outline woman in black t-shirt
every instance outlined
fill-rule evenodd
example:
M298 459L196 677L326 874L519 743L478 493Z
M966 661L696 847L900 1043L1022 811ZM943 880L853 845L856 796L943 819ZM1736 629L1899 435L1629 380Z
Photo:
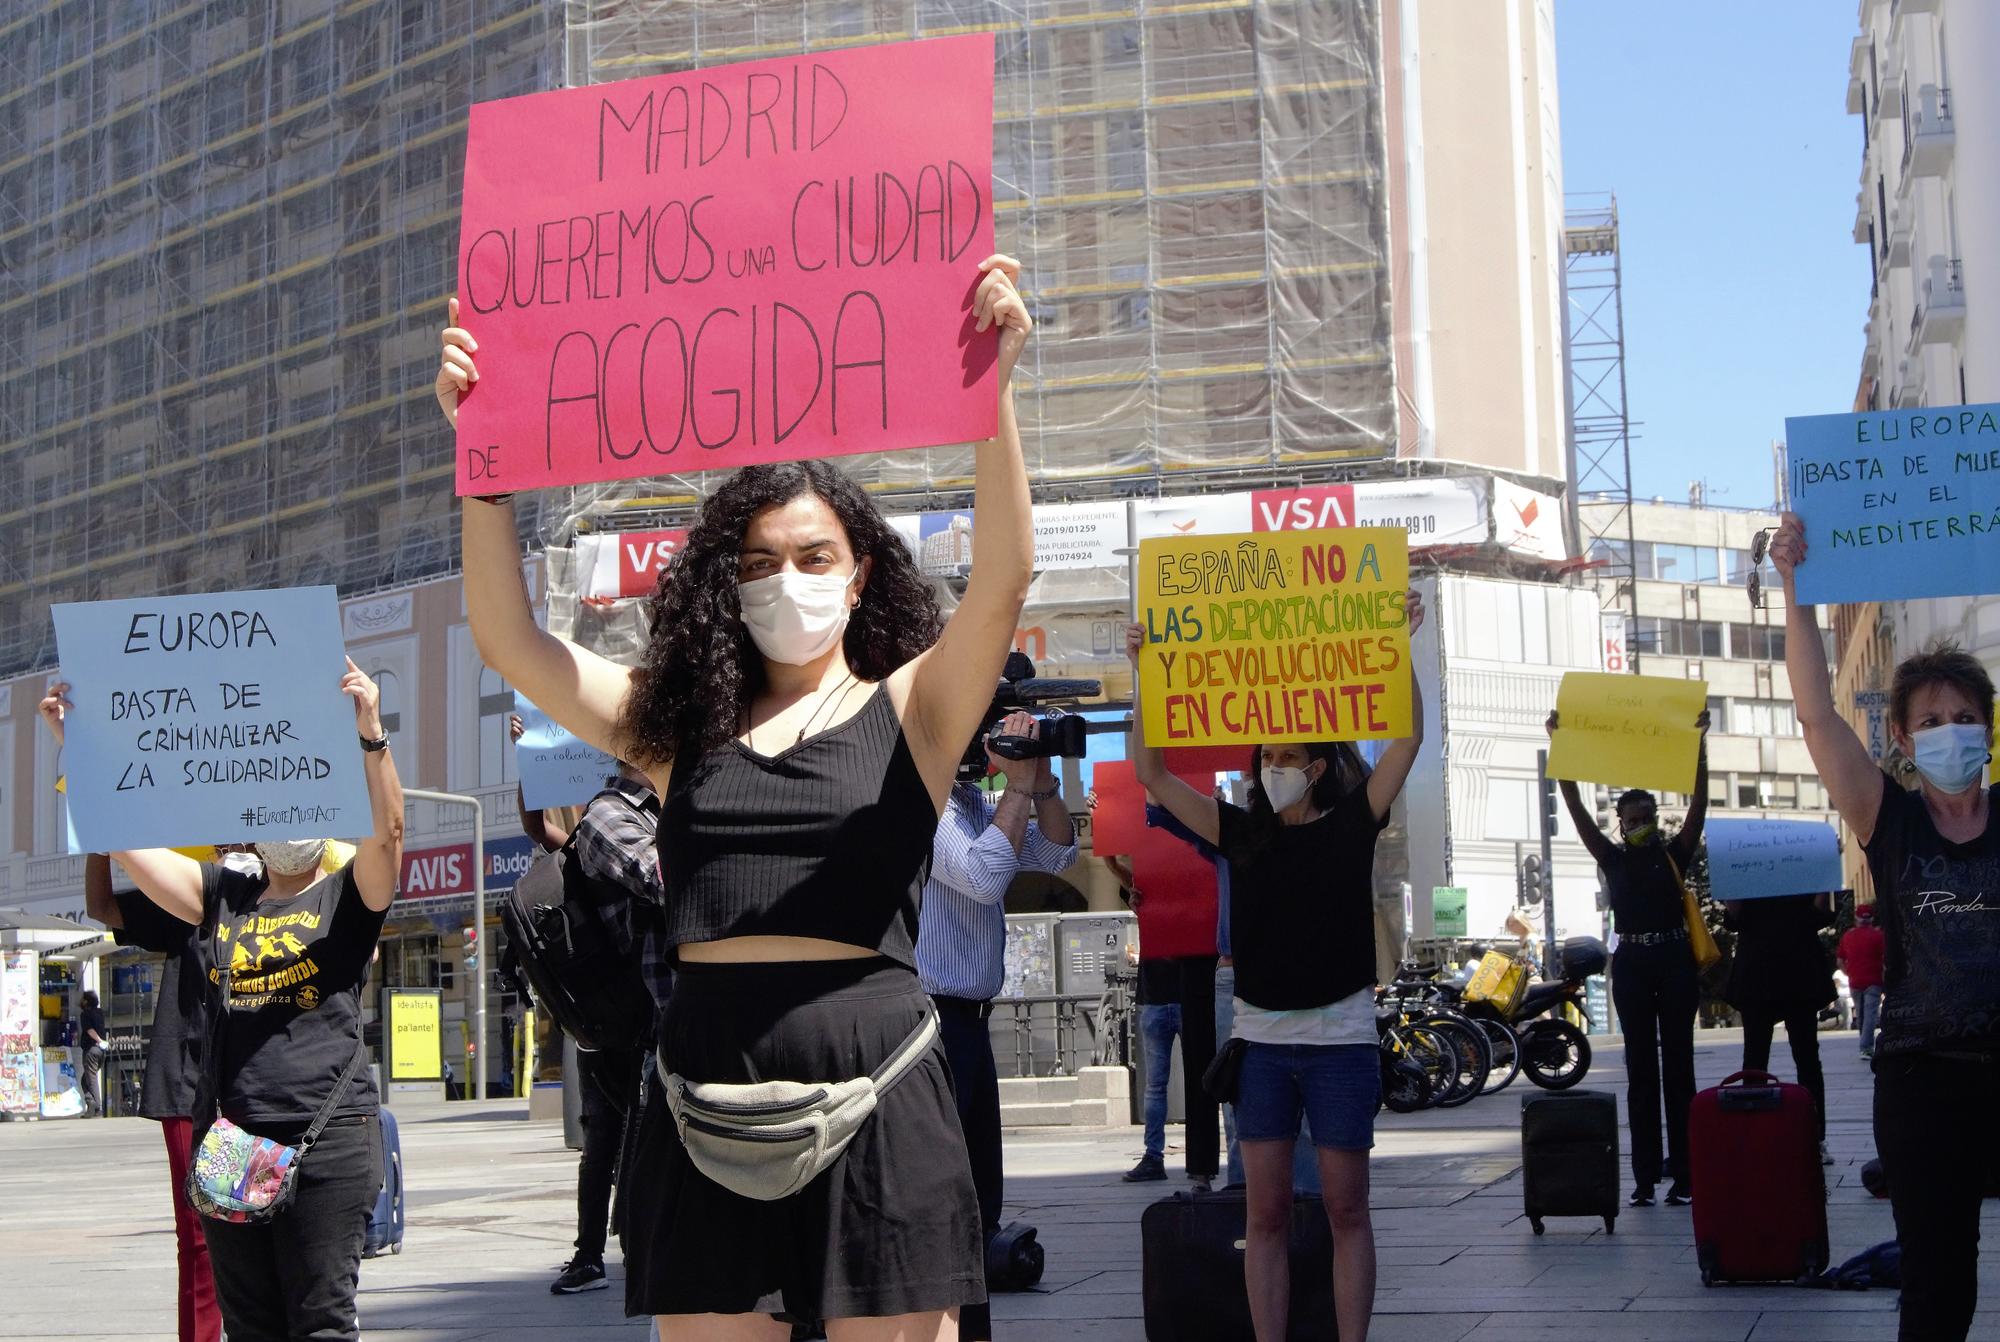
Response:
M1380 1081L1376 1023L1373 866L1376 843L1422 745L1421 690L1411 667L1412 735L1388 743L1371 773L1352 742L1265 744L1249 754L1250 807L1237 807L1189 785L1167 770L1163 751L1146 743L1140 713L1133 713L1134 773L1150 795L1197 837L1218 849L1229 864L1231 946L1236 977L1233 1037L1245 1041L1234 1112L1246 1183L1245 1278L1258 1342L1280 1342L1288 1333L1293 1151L1303 1119L1309 1123L1334 1243L1334 1298L1340 1337L1366 1339L1375 1291L1375 1253L1369 1204L1369 1160ZM1126 649L1138 674L1147 631L1137 624L1127 627ZM1425 618L1420 596L1410 590L1403 603L1412 636Z
M662 801L659 835L667 930L644 953L650 972L672 959L673 988L656 1025L658 1070L693 1083L842 1082L872 1073L911 1040L914 1060L827 1167L789 1195L765 1198L695 1162L655 1086L641 1114L628 1186L626 1310L654 1315L661 1339L787 1339L791 1328L776 1311L824 1319L831 1340L958 1337L958 1310L986 1300L979 1206L942 1051L924 1043L934 1011L913 968L918 901L943 805L967 748L981 737L1033 570L1031 507L1010 381L1032 325L1011 258L992 256L978 266L960 345L969 371L993 367L997 432L975 447L973 577L947 624L908 550L864 490L824 460L746 466L716 487L651 598L651 637L639 667L625 668L539 628L522 587L512 495L467 496L462 527L468 617L483 660L576 736L644 767ZM476 393L475 333L460 327L454 298L436 390L454 424L462 395Z
M1995 686L1984 664L1952 644L1937 644L1899 663L1891 681L1888 724L1905 787L1879 767L1851 726L1836 711L1815 610L1797 603L1794 578L1808 550L1800 520L1787 513L1770 546L1788 604L1787 661L1800 727L1829 798L1866 853L1885 941L1883 1010L1873 1064L1875 1139L1888 1182L1903 1257L1901 1342L1957 1342L1967 1336L1977 1303L1977 1254L1982 1200L1991 1158L1990 1123L2000 1104L2000 826L1993 825L1993 791L1984 784L1991 753Z
M353 859L331 875L323 872L324 839L256 843L264 874L254 876L218 864L200 863L167 848L113 852L146 897L168 914L200 929L213 1000L210 1009L227 1005L218 1032L222 1055L210 1069L221 1115L253 1134L295 1146L358 1056L354 1074L331 1108L331 1121L294 1175L297 1191L286 1209L262 1224L202 1221L226 1334L232 1339L359 1339L355 1300L363 1235L383 1175L379 1099L365 1062L360 997L383 922L396 892L402 852L403 795L379 714L379 689L349 660L338 689L353 699L374 834L359 843ZM71 710L66 685L57 684L43 708L53 727ZM215 1114L195 1113L193 1141L197 1149ZM226 970L229 1000L220 1002Z
M1614 806L1620 831L1619 842L1602 833L1572 780L1558 783L1578 836L1599 866L1617 935L1610 980L1613 1003L1624 1031L1634 1208L1654 1205L1654 1188L1663 1175L1671 1180L1666 1203L1684 1207L1692 1198L1687 1141L1688 1114L1695 1092L1693 1033L1699 1002L1698 970L1685 918L1683 877L1700 851L1708 801L1707 710L1695 719L1702 733L1693 796L1683 824L1670 839L1661 830L1657 799L1644 789L1623 792ZM1558 713L1550 713L1546 725L1552 737L1559 725ZM1666 1138L1662 1149L1662 1112Z

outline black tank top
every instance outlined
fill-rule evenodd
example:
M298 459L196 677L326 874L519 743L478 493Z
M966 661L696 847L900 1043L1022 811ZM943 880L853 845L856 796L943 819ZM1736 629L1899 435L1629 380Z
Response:
M920 893L927 875L939 814L914 761L890 695L881 687L852 719L767 758L733 739L693 762L675 764L659 825L659 851L667 888L667 933L670 946L753 935L807 937L864 947L914 969Z

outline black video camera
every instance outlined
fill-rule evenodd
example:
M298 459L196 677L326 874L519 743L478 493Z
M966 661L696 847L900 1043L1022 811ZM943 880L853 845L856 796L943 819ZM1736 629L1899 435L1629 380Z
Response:
M1037 678L1033 661L1024 652L1010 652L995 694L979 729L961 761L957 775L959 781L972 782L985 778L989 769L987 749L1006 760L1084 757L1087 737L1095 724L1078 715L1064 712L1062 705L1073 705L1098 696L1103 688L1097 679ZM1000 735L996 729L1008 715L1023 711L1034 713L1039 724L1039 737ZM1035 712L1043 706L1052 706L1053 712Z

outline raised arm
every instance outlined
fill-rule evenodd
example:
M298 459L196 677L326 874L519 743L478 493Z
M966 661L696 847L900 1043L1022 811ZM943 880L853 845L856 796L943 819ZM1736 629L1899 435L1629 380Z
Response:
M1421 686L1412 653L1409 669L1412 710L1412 728L1409 736L1392 741L1382 753L1368 780L1368 798L1372 814L1378 822L1386 819L1395 800L1404 786L1422 745L1424 732ZM1425 613L1420 594L1413 589L1406 593L1406 613L1408 634L1412 639L1424 621Z
M84 893L86 916L113 930L122 930L124 925L122 914L112 887L111 864L108 855L99 853L87 855L84 870Z
M200 865L193 860L166 848L115 852L109 856L127 869L143 894L168 913L192 925L201 922L203 886ZM52 682L38 709L59 750L65 743L65 716L75 708L68 697L68 682ZM104 870L105 891L109 890L109 867ZM86 878L88 891L90 864L86 863Z
M1617 847L1600 829L1593 815L1584 807L1577 784L1570 780L1558 780L1558 784L1578 837L1601 867L1616 855ZM1559 715L1557 711L1551 711L1545 725L1551 739L1559 727Z
M1883 798L1883 775L1858 735L1835 709L1828 666L1814 609L1796 600L1796 569L1808 557L1802 524L1795 514L1787 512L1771 543L1769 552L1781 578L1787 610L1786 659L1797 718L1809 752L1834 807L1862 845L1871 841Z
M1696 720L1701 733L1698 749L1697 771L1693 795L1683 824L1674 839L1684 869L1692 863L1701 845L1709 799L1709 765L1706 750L1706 737L1710 724L1710 714L1705 708Z
M1030 494L1012 398L1013 373L1033 323L1016 286L1020 263L1003 255L984 260L972 312L976 332L997 329L998 415L996 435L976 447L973 559L968 588L936 644L890 676L890 685L919 768L941 806L958 763L990 703L1014 637L1034 569Z
M512 494L463 499L462 554L467 615L481 659L576 736L615 754L626 755L618 726L632 671L544 631L535 621L523 578ZM446 418L455 426L458 401L479 380L474 360L478 344L469 331L458 326L459 300L449 299L449 324L442 332L442 362L434 390Z
M405 824L403 791L391 751L385 744L380 750L363 750L364 774L370 801L372 832L358 842L352 865L356 888L366 906L381 913L391 907L399 884ZM349 658L340 689L353 700L358 734L367 742L386 739L379 712L380 689Z
M1140 660L1147 641L1144 627L1136 623L1126 626L1126 649L1134 670L1134 706L1129 740L1136 778L1151 797L1196 836L1212 846L1220 846L1220 809L1213 795L1196 788L1171 772L1166 766L1163 749L1146 744L1143 721L1143 700L1139 692Z

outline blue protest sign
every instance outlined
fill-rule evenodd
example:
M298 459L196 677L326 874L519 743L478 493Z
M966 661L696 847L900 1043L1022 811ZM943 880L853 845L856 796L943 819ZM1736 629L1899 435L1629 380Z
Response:
M65 721L68 808L75 840L86 852L198 843L371 835L373 828L352 702L339 688L345 667L336 589L323 587L59 604L51 608L61 663L75 710Z
M1830 825L1819 821L1771 819L1710 819L1705 830L1712 898L1726 901L1839 891L1844 885L1836 834Z
M2000 420L2000 403L1791 418L1786 421L1791 507L1803 520L1809 555L1797 571L1797 599L1812 604L1978 594L2000 590Z
M524 804L535 811L584 803L602 789L607 778L618 771L615 757L575 737L517 692L515 708L527 728L517 744L517 759Z

